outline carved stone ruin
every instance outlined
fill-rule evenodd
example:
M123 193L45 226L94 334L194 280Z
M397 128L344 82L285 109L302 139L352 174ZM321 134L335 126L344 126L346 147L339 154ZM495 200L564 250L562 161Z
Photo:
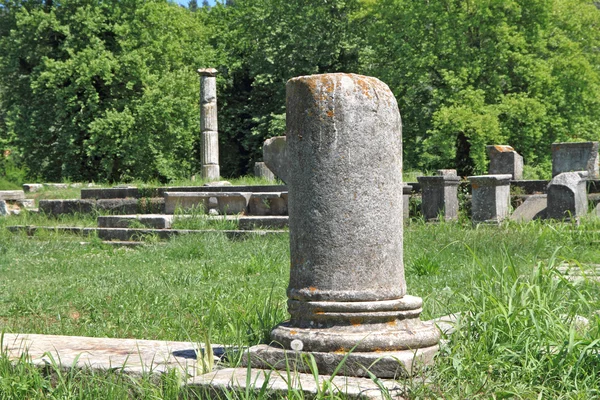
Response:
M510 194L510 181L513 176L506 174L500 175L492 175L472 176L468 177L472 188L472 219L473 223L488 222L500 222L509 216Z
M562 173L553 178L548 186L547 197L547 203L546 218L561 220L567 218L575 218L584 215L588 212L588 203L585 177L588 173L583 172L572 172Z
M263 145L263 159L267 167L281 180L287 184L288 178L288 158L287 151L286 136L280 136L276 137L273 137L266 140Z
M488 156L490 160L489 171L487 172L491 175L504 174L509 174L512 176L511 180L521 180L523 177L523 157L514 150L511 146L503 145L491 145L487 147Z
M579 142L575 143L552 143L552 176L554 177L564 172L587 171L589 179L597 179L600 177L599 170L598 159L599 146L599 142Z
M410 374L414 365L431 363L441 335L435 326L421 322L422 299L407 294L403 263L403 202L401 121L396 100L387 86L375 78L351 74L326 74L294 78L287 82L287 150L289 158L289 196L291 269L288 290L288 310L292 319L275 327L271 333L273 344L252 347L249 354L252 366L308 371L302 356L311 353L321 374L331 374L348 355L338 374L368 377L367 368L377 377L395 377Z
M410 185L404 185L403 188L403 219L408 220L410 216L410 195L411 197L413 187Z
M255 177L263 178L270 181L274 181L275 180L275 176L273 172L268 168L264 162L255 162L253 171Z
M441 214L448 221L458 219L458 187L460 180L456 173L456 170L438 170L438 176L433 176L417 177L422 189L422 202L421 207L423 215L426 220L436 220Z
M216 81L217 70L213 68L197 70L200 77L201 129L201 151L202 177L209 180L218 180L220 176L217 110Z

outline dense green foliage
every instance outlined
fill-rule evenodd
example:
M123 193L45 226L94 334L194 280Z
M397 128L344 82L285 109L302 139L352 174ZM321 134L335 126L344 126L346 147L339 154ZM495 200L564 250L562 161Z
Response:
M285 81L297 75L333 72L355 72L376 76L388 84L398 99L404 126L405 168L427 169L457 167L462 175L486 171L485 144L510 144L524 156L530 170L542 175L549 173L550 143L557 141L597 140L600 117L600 12L591 0L488 0L419 2L410 0L240 0L212 7L190 0L189 10L163 0L113 0L102 2L91 0L0 0L0 147L13 149L32 175L49 180L83 180L176 179L196 173L199 168L197 67L218 67L219 117L222 173L226 176L241 175L260 157L263 139L285 133Z

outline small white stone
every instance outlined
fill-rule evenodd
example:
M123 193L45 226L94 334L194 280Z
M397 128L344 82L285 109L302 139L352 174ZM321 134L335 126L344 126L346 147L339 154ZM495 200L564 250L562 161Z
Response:
M208 214L212 216L216 216L219 215L219 211L217 209L211 208L210 210L209 208Z

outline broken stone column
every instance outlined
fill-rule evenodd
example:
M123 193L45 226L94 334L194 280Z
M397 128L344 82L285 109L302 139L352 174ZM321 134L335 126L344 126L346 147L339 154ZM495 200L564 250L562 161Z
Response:
M217 70L212 68L197 70L200 77L200 95L201 117L201 151L202 177L209 180L218 180L220 176L219 157L218 131L217 112L216 81Z
M287 149L289 160L288 186L289 190L290 254L291 259L290 280L287 292L290 320L275 327L271 333L272 345L251 348L251 365L308 371L301 355L311 353L321 374L331 374L349 353L339 374L368 377L367 368L378 377L394 377L411 372L413 365L432 362L440 337L436 327L421 322L422 299L406 294L403 261L403 204L401 120L396 100L387 85L375 78L351 74L326 74L294 78L287 82Z
M417 177L422 189L422 202L421 207L423 216L427 220L435 220L442 216L447 221L458 219L458 187L460 180L456 173L456 170L439 170L437 176L431 176Z
M548 186L547 195L547 201L546 218L561 220L567 218L575 218L584 215L588 212L588 204L586 184L586 172L582 171L580 172L572 172L562 173L553 178Z
M503 145L491 145L487 147L488 156L490 160L489 171L488 171L490 175L505 174L510 174L513 180L521 180L523 177L523 157L514 150L511 146Z
M275 180L275 176L273 172L268 168L264 162L255 162L254 165L254 176L256 177L263 178L267 180L271 181Z
M263 145L263 159L267 167L281 180L287 184L289 172L287 149L286 136L276 136L278 137L273 137L266 140Z
M552 143L552 176L554 177L564 172L587 171L589 179L596 179L600 178L599 167L599 142L579 142L575 143Z
M496 175L471 176L467 178L471 182L472 192L472 219L473 223L488 222L500 222L509 216L510 194L510 181L513 176L506 174Z

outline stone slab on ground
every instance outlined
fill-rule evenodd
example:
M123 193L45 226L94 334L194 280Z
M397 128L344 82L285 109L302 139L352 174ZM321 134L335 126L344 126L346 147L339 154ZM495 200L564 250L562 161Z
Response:
M264 384L269 393L282 398L287 398L290 388L302 392L305 399L328 397L332 393L342 395L348 399L375 400L391 399L396 400L404 399L403 395L405 391L401 382L380 379L376 382L367 378L363 378L319 375L318 382L312 374L292 372L288 375L285 371L277 371L260 369L234 368L227 368L191 378L187 383L187 388L198 394L199 398L213 397L217 398L225 392L237 391L245 393L247 389L254 392L260 392ZM330 389L322 391L328 381Z
M165 213L170 214L174 214L178 208L185 210L196 208L200 208L204 213L216 208L221 215L246 213L248 209L248 205L252 192L221 192L217 193L211 192L195 191L197 192L165 192Z
M25 199L25 195L23 190L0 190L0 200L10 201L14 201L21 200Z
M524 202L516 209L510 217L511 220L515 221L524 222L528 222L534 219L543 219L545 215L545 211L547 207L547 194L541 194L539 195L532 195L528 196Z
M193 376L197 375L196 364L196 351L200 348L199 344L188 342L84 337L31 334L17 334L5 333L3 336L2 349L10 359L18 360L23 354L27 354L34 365L44 366L53 364L62 368L90 368L96 370L116 370L136 375L143 374L161 374L173 369L177 369L185 375ZM223 354L223 345L213 345L213 354L218 355Z
M129 228L136 221L140 224L148 228L159 229L170 229L172 223L174 219L174 215L156 214L136 214L134 215L121 215L99 216L97 219L99 228Z
M286 136L280 136L267 139L263 144L263 160L267 167L282 181L287 183L289 176L289 162L288 157Z
M238 223L238 228L241 230L251 230L263 228L272 228L270 229L289 227L289 216L242 216L237 219Z
M224 234L231 239L242 239L255 236L289 234L289 232L284 230L202 230L176 229L143 229L121 228L94 228L72 227L32 226L15 225L6 228L12 232L19 232L23 231L32 236L37 231L43 230L48 231L75 234L85 236L96 234L101 240L120 241L136 241L151 236L161 240L166 240L175 236L190 234Z
M566 279L570 281L577 282L587 280L591 281L600 282L600 264L576 265L570 264L562 265L556 268Z
M145 198L141 199L127 198L121 199L69 199L39 200L39 209L49 215L55 215L79 213L92 213L94 210L107 211L118 214L151 213L159 213L164 211L164 198Z
M118 187L110 188L83 188L81 191L81 199L105 199L128 198L144 198L163 197L165 192L196 192L200 191L205 192L256 192L282 192L287 191L287 187L283 185L238 185L234 186L179 186L143 188L131 187L122 188Z

